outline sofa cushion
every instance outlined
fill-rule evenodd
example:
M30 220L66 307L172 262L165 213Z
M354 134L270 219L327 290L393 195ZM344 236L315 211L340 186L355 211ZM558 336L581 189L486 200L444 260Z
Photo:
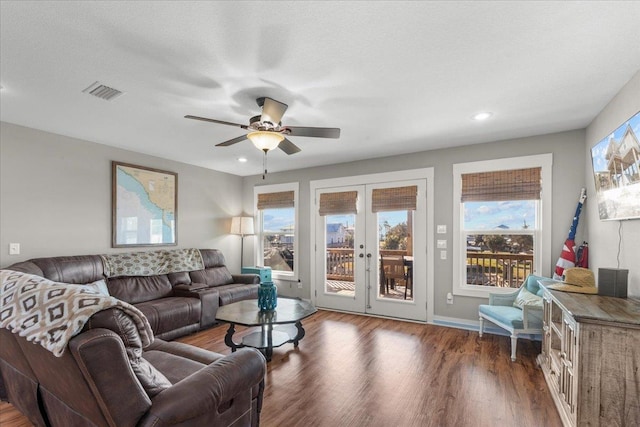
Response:
M188 285L191 284L191 279L189 273L190 272L184 271L186 272L169 273L167 276L170 282L173 286L184 284Z
M525 305L534 307L543 308L543 301L542 297L530 292L526 287L522 287L518 293L513 303L513 306L522 309Z
M109 278L107 284L110 295L114 297L132 304L136 304L161 298L172 296L172 287L166 275L159 275L157 276L133 276Z
M175 383L183 379L205 367L205 364L183 357L162 351L153 350L151 351L146 351L144 355L146 359L167 378L171 383Z
M213 267L225 266L226 264L224 256L220 250L214 249L201 249L200 251L204 264L205 269Z
M233 283L233 279L231 274L228 269L224 266L217 267L207 268L203 270L193 271L189 273L193 283L204 283L210 286L217 286L229 284Z
M220 303L221 306L233 303L238 301L250 299L258 299L258 293L259 285L230 284L216 287L219 293Z
M69 256L53 257L32 259L31 261L41 269L43 277L56 282L75 284L83 284L93 282L105 278L104 269L101 257L98 255L86 255L84 256Z
M180 297L169 297L135 304L135 305L148 319L154 334L158 335L163 333L194 324L198 324L200 320L201 310L200 300L196 298Z

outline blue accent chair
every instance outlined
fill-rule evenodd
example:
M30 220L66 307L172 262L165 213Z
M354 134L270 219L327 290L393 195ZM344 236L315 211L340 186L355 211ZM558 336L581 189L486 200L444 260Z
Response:
M537 307L525 305L522 309L513 305L521 289L525 286L528 291L542 298L543 290L538 284L538 280L546 278L529 274L520 288L512 293L506 294L490 294L489 299L489 304L485 304L479 305L479 318L480 322L479 331L479 337L483 335L484 320L487 320L511 333L511 360L516 361L516 355L517 339L520 334L542 334L543 330L543 312L542 307Z

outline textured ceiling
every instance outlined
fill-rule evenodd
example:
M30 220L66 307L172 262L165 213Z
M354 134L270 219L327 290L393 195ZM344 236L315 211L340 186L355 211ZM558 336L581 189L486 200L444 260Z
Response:
M214 144L243 134L240 128L183 119L187 113L243 124L260 111L254 99L266 95L290 105L282 124L296 126L341 127L341 139L291 138L303 151L290 157L278 149L268 154L271 172L584 128L640 68L640 2L333 2L325 1L299 2L140 2L4 2L0 3L1 120L8 122L244 176L261 173L262 154L247 141L223 149ZM127 93L111 103L89 96L81 91L96 81ZM479 123L469 118L478 111L493 111L492 119ZM235 160L242 155L250 160L243 165Z

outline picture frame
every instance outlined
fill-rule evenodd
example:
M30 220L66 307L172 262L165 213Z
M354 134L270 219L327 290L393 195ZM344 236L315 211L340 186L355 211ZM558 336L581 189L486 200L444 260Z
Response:
M600 220L613 220L640 219L640 111L624 122L591 149L592 162L599 216Z
M177 173L125 163L112 160L112 247L173 246L177 245L177 223L178 177Z

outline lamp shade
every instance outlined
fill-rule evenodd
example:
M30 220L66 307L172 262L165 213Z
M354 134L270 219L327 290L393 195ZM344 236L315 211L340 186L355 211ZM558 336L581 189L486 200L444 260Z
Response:
M278 146L280 142L284 140L284 136L279 133L270 131L256 131L254 132L250 132L247 136L258 149L265 151L269 151L274 149Z
M232 220L230 233L243 236L250 235L254 235L254 221L253 217L233 217Z

